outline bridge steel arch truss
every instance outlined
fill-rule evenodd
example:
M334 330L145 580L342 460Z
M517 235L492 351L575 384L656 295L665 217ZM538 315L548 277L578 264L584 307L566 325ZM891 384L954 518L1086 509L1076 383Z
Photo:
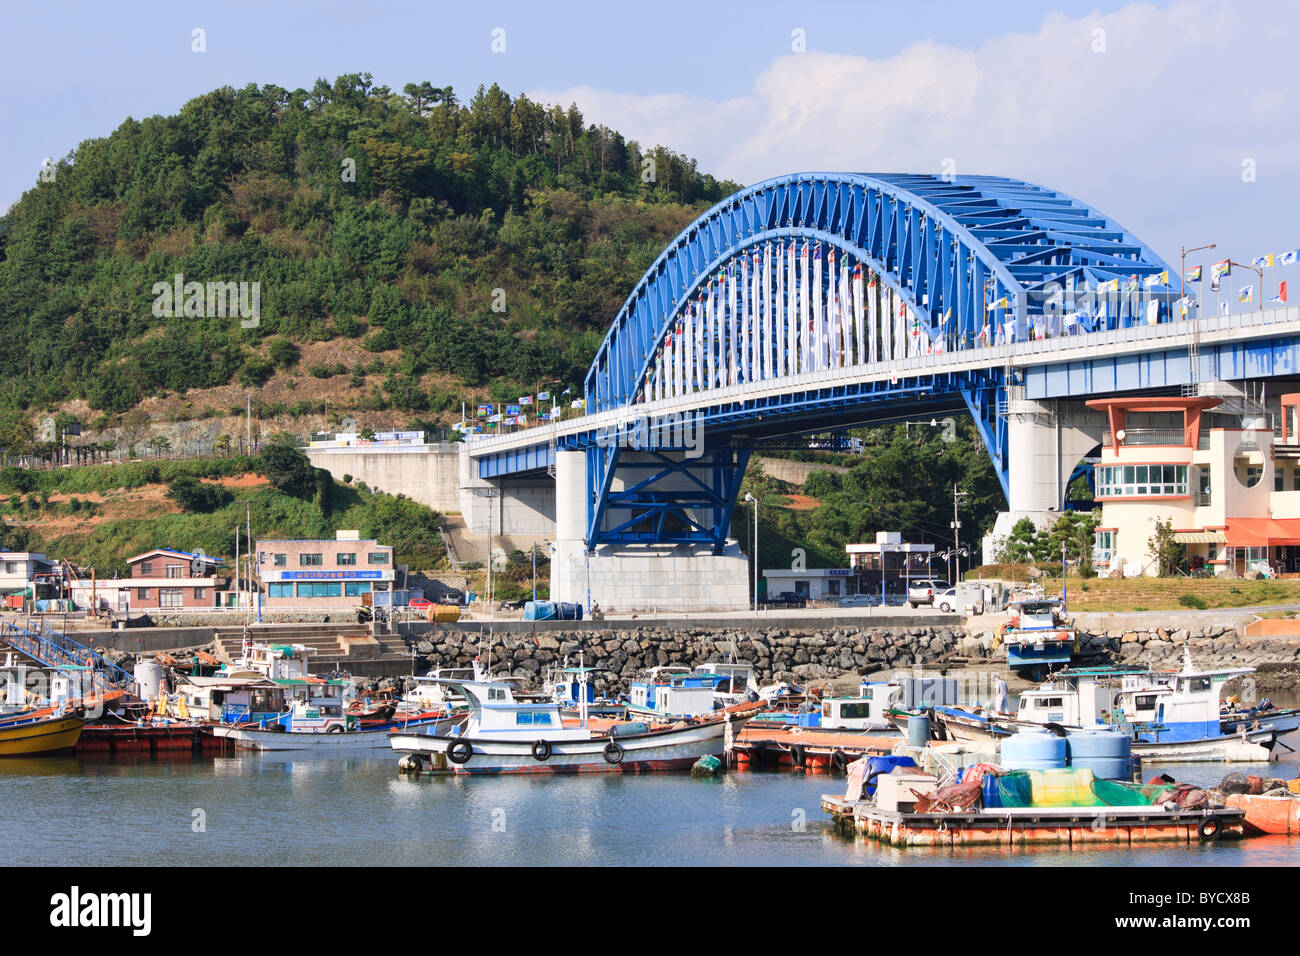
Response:
M808 424L888 416L880 407L891 402L904 410L942 395L966 405L1006 490L1008 447L1005 423L997 411L1009 378L1002 368L859 386L842 394L803 389L775 399L710 402L709 390L720 384L780 378L805 369L775 357L738 375L734 361L727 381L700 365L692 378L690 340L714 314L712 281L733 281L728 267L754 256L754 312L741 311L740 322L759 331L759 308L774 309L794 342L796 320L806 326L806 313L789 310L757 276L760 249L766 265L775 244L777 281L796 243L834 251L867 271L903 313L923 348L957 350L1002 342L1167 321L1181 314L1167 265L1126 229L1073 197L1034 184L996 177L942 177L904 174L802 173L767 180L734 194L691 223L658 257L617 314L587 374L585 392L587 412L626 409L663 395L666 360L678 362L674 395L699 391L698 420L708 431L705 454L692 463L677 450L662 449L652 468L643 456L626 456L618 443L578 436L565 444L585 449L588 457L588 545L642 541L706 544L721 551L754 436L796 433ZM887 365L901 354L864 353L860 325L856 358L848 348L839 357L844 363ZM835 296L834 271L814 290L801 278L800 294ZM789 301L793 306L795 269L791 260ZM688 368L683 379L681 369L683 337ZM861 323L861 293L855 303Z

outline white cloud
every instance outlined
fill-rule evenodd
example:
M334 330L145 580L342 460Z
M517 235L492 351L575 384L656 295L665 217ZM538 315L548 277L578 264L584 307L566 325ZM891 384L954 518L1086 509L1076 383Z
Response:
M1260 0L1186 0L1161 7L1139 2L1107 15L1047 16L1035 32L997 36L970 50L924 40L907 44L887 60L814 51L781 56L761 69L748 96L720 101L669 93L641 96L582 87L534 94L545 102L577 102L587 115L647 144L660 143L698 158L703 169L746 183L792 170L939 171L946 157L956 162L957 173L1007 174L1059 188L1111 214L1172 259L1180 242L1198 246L1211 232L1236 255L1252 255L1275 244L1300 242L1275 210L1296 208L1300 192L1300 125L1295 122L1293 67L1300 24L1300 6ZM1246 157L1257 161L1258 182L1243 185L1240 165Z

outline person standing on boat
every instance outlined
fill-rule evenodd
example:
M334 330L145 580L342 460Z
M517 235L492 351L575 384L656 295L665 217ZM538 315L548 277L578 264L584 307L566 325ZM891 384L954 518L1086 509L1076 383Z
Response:
M999 713L1006 713L1007 701L1007 685L1001 674L995 676L994 687L994 710Z

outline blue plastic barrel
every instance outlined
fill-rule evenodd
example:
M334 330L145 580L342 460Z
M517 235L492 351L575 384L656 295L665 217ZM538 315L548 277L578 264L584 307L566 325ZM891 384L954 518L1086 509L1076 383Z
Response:
M923 748L928 744L930 733L930 723L927 715L919 715L908 718L908 744L912 747Z
M1001 741L1000 765L1009 770L1035 770L1064 769L1068 762L1068 749L1066 739L1047 732L1032 730L1022 730Z
M1131 742L1127 734L1111 731L1074 731L1067 738L1070 766L1077 769L1090 769L1096 779L1127 780L1131 778Z

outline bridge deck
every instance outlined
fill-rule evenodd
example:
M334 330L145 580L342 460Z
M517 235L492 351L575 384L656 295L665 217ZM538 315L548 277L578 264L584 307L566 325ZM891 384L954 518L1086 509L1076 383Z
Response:
M1001 368L1025 370L1166 351L1186 350L1194 340L1201 352L1202 366L1213 361L1215 347L1300 336L1300 307L1283 307L1039 340L965 349L867 365L852 366L709 390L613 409L516 433L470 440L469 453L476 458L538 446L549 446L566 437L584 435L644 417L692 413L726 406L730 407L808 391ZM1070 393L1069 381L1051 382L1047 376L1031 376L1026 398L1064 397ZM1115 390L1180 385L1192 379L1188 376L1155 382L1136 380L1131 384L1115 382ZM1297 363L1283 359L1280 367L1250 374L1300 374ZM1246 377L1246 369L1232 369L1233 375L1200 375L1201 380L1218 377Z

